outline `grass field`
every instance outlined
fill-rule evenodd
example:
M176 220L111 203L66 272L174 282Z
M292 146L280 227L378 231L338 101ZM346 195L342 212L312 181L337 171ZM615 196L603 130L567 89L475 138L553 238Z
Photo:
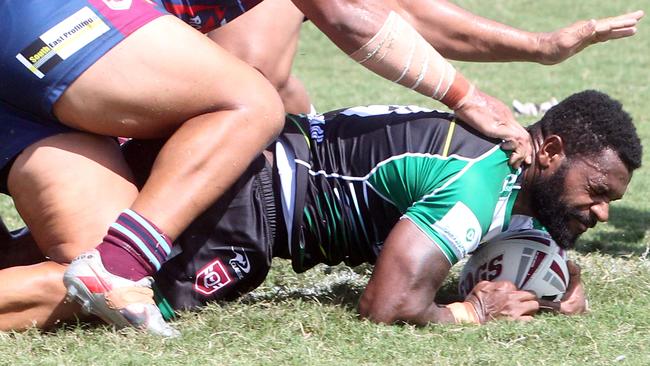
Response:
M526 325L501 321L482 326L381 326L357 319L356 303L372 268L320 267L301 276L293 274L286 262L278 261L264 285L251 295L236 303L213 305L197 313L185 313L174 324L183 331L182 337L170 340L146 336L130 330L115 331L104 325L72 325L52 332L0 333L0 364L148 364L165 365L188 364L252 365L319 364L397 364L592 365L597 364L650 365L650 260L650 199L650 168L644 166L636 173L624 199L612 205L611 221L586 234L571 255L581 264L592 310L588 315L576 317L542 315ZM458 68L487 92L505 101L519 100L541 102L553 97L560 99L586 88L600 89L620 100L633 117L643 141L650 146L650 19L645 19L634 39L613 42L588 49L577 57L557 66L547 67L534 64L457 64ZM305 82L318 109L325 110L359 104L412 104L441 107L428 99L389 84L352 63L308 23L304 30L295 72ZM650 0L617 1L595 0L586 2L511 0L488 1L466 0L458 3L477 13L516 26L533 30L549 30L581 18L598 17L639 9L650 11ZM5 199L0 206L4 216L13 215L10 222L14 227L20 223ZM456 284L452 276L442 296L453 294Z

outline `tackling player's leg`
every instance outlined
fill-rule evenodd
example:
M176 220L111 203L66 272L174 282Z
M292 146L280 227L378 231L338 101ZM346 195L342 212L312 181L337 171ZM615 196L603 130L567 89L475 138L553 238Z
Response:
M291 75L291 70L298 43L300 29L305 16L289 0L265 0L227 24L208 33L209 37L225 49L257 69L265 76L278 91L283 101L286 112L294 114L309 113L311 105L307 91L299 80Z
M147 24L121 42L81 75L66 91L54 106L54 113L64 124L80 129L102 134L147 138L171 136L156 159L150 177L131 208L152 221L171 238L175 238L185 227L236 179L249 163L274 137L281 127L284 118L279 98L269 83L257 72L172 16L163 16Z
M72 320L76 316L82 316L79 306L73 302L66 302L66 289L63 284L62 279L65 266L50 261L32 265L13 267L0 270L0 291L3 295L0 299L0 331L23 330L31 327L44 328L49 328L66 320Z
M2 5L9 17L5 25L15 34L28 30L27 24L43 25L24 36L11 38L1 58L6 59L11 77L1 96L2 100L20 108L32 108L31 92L42 104L33 112L49 117L51 104L55 102L53 113L59 121L71 127L100 134L119 136L157 137L172 135L157 158L150 178L131 206L113 227L134 218L135 222L120 240L105 240L98 249L109 254L101 262L135 285L142 275L151 273L165 260L172 239L232 183L279 130L283 117L279 96L261 75L173 17L155 15L144 0L121 4L78 0L48 4L58 9L49 15L33 1ZM79 38L67 36L82 31L87 36L82 43ZM30 42L46 42L50 43L34 50ZM23 94L9 88L34 88ZM129 18L129 10L134 10L135 22ZM28 13L28 22L17 22ZM77 253L93 244L86 244L77 249ZM57 47L61 42L68 43L68 48ZM135 237L144 234L144 242ZM105 210L101 204L95 210Z
M72 262L65 278L71 292L103 318L121 324L145 325L147 329L158 332L149 325L158 323L148 317L155 315L146 309L151 303L141 303L136 312L118 313L128 307L104 306L113 288L129 286L128 282L109 276L98 265L106 266L113 273L130 281L132 286L138 288L137 281L157 270L169 253L172 240L239 176L248 163L275 135L281 116L280 101L272 87L256 72L174 18L162 17L150 23L118 45L84 73L66 92L55 106L55 114L68 125L101 133L142 137L157 137L168 133L181 124L162 149L156 160L150 177L129 211L125 211L112 226L98 250L103 261L93 261L96 255L85 256L83 261ZM92 268L100 283L109 283L109 286L93 287L85 269ZM100 97L86 103L87 95L96 95L100 88L104 91ZM121 70L121 77L114 77L116 68ZM129 121L126 127L113 121ZM129 61L134 58L140 61L134 64ZM142 80L136 86L131 80Z
M9 172L7 184L17 210L30 229L43 254L55 261L61 263L70 262L80 251L92 249L104 236L106 227L116 218L124 207L131 205L138 193L137 189L132 182L132 174L123 157L116 142L111 138L78 132L70 132L45 138L27 147L16 159Z
M43 251L47 256L61 263L66 262L85 246L91 249L102 237L106 228L126 205L130 205L137 194L137 189L131 181L131 173L115 141L106 137L76 132L70 132L45 138L31 145L17 157L10 170L8 177L8 186L18 210L26 223L33 229L32 233ZM33 326L48 327L60 319L69 319L79 307L64 303L65 291L62 280L64 267L53 262L29 266L13 267L0 271L1 292L6 295L0 302L0 327L11 329ZM125 288L114 292L114 296L128 294L147 294L150 298L136 297L141 303L135 309L133 305L119 303L120 309L132 322L111 322L117 325L140 325L150 331L169 335L173 334L164 323L151 298L149 285L146 281L135 287L128 281L117 278L115 282ZM100 311L88 308L90 312L101 315L115 311ZM102 210L95 210L97 204L102 204Z

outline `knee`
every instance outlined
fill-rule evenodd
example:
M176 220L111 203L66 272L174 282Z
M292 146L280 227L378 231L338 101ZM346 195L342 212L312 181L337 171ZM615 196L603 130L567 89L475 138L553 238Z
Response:
M54 262L62 264L70 263L75 258L82 253L89 250L93 249L97 244L96 240L92 242L84 243L70 243L54 245L42 249L46 258Z
M243 119L247 125L245 129L249 134L260 136L265 138L268 143L275 139L282 129L284 125L285 112L282 100L276 89L265 79L257 88L249 88L252 92L247 95L245 100L238 104L238 109L242 113Z
M284 62L285 55L282 54L277 51L271 51L264 48L256 47L252 44L238 46L244 50L238 50L239 56L242 60L254 68L266 78L276 90L278 90L285 86L288 82L290 74L291 62ZM268 57L270 53L273 57ZM288 60L291 61L292 57Z
M261 52L262 50L257 50L249 55L249 59L246 61L263 75L278 92L289 85L290 81L293 54L290 54L289 56L275 52L274 57L269 57L269 52Z
M294 93L296 83L289 72L285 73L280 72L274 76L269 80L281 96L290 94Z
M301 98L303 89L296 88L296 83L292 77L290 71L291 63L285 64L281 62L273 62L266 60L269 58L262 55L249 55L250 59L246 61L253 66L256 70L260 72L273 87L281 98L284 106L291 108L292 104L296 104L293 100L297 94ZM294 113L292 109L285 112ZM309 99L305 97L304 99Z

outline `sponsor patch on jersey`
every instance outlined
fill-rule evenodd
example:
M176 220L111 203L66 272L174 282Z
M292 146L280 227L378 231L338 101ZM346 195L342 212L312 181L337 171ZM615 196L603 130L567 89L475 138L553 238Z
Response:
M251 265L245 250L240 247L234 248L236 247L231 246L231 249L235 257L229 260L230 265L239 279L243 279L244 275L249 273L251 269Z
M311 139L317 143L321 143L324 139L324 134L325 136L324 130L325 120L324 116L321 115L309 116L310 130L310 135Z
M384 115L392 113L401 114L407 114L425 112L431 112L434 110L412 105L405 106L399 105L369 105L367 106L361 106L349 108L339 112L344 115L350 116L354 115L361 116L371 116Z
M189 18L188 23L190 25L195 28L200 29L203 23L201 17L197 15L198 16L191 17Z
M94 11L87 7L84 7L47 31L20 52L16 57L20 62L39 78L43 78L46 74L62 61L70 57L85 46L111 29Z
M232 280L225 269L220 259L215 259L197 272L194 288L196 291L204 295L210 295L229 284Z
M500 197L508 197L511 193L519 176L520 171L518 169L517 173L513 174L509 174L505 177L500 194Z
M469 252L474 250L480 242L482 230L479 221L469 207L461 202L457 202L441 219L431 225L432 228L442 236L447 239L448 243L453 246L453 249L457 254L459 260Z

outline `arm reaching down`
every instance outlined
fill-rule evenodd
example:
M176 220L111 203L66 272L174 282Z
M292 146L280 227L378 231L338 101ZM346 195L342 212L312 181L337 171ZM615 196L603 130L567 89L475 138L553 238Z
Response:
M508 107L498 100L481 92L448 62L395 9L401 9L395 1L372 2L328 0L314 0L310 1L294 0L295 4L336 44L356 61L373 72L387 79L416 91L424 95L440 101L454 111L471 126L487 136L506 140L515 151L511 157L511 162L516 168L523 162L530 163L532 148L528 133L517 123Z
M498 100L482 93L451 66L443 57L472 61L531 61L547 64L558 63L594 43L631 36L636 33L636 24L644 15L642 10L614 17L580 22L550 33L535 33L523 31L476 15L445 1L419 0L388 0L380 1L344 0L293 0L301 11L342 50L376 74L444 103L474 128L487 136L502 139L507 142L503 147L514 149L510 162L516 168L523 162L530 163L532 149L530 140L524 129L518 125L508 107Z

